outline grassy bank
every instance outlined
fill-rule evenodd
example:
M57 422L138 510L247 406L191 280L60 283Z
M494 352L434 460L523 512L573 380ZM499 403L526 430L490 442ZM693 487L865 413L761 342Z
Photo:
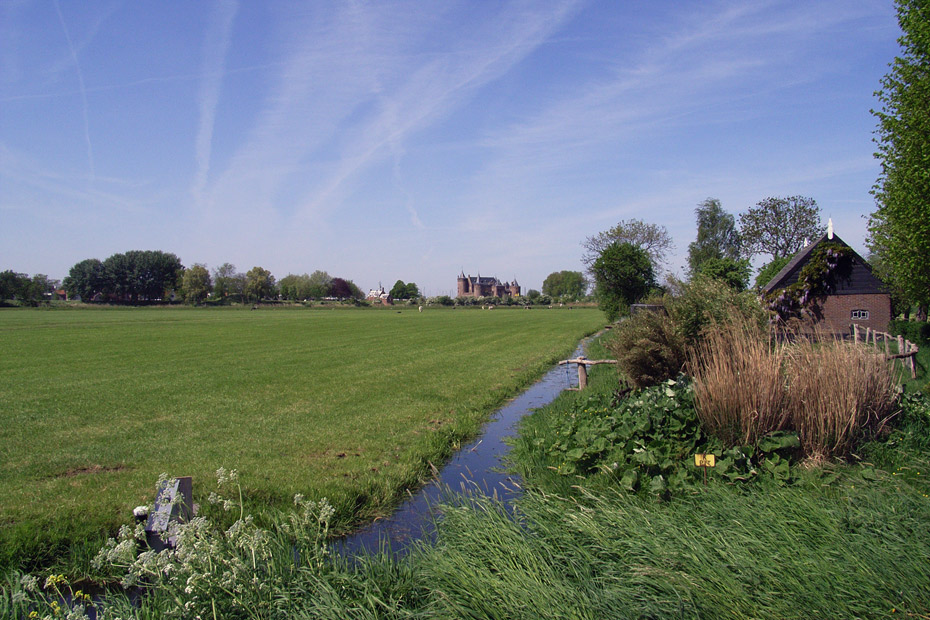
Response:
M441 460L462 439L472 434L495 406L521 388L603 322L597 310L479 310L379 311L350 309L278 310L155 308L101 310L2 310L0 319L0 565L54 566L63 557L90 553L124 521L134 506L150 502L160 472L194 476L196 501L204 502L202 486L219 466L239 470L246 482L245 493L263 506L284 507L298 491L312 498L328 497L336 510L335 528L382 513L406 487L417 484L433 461Z

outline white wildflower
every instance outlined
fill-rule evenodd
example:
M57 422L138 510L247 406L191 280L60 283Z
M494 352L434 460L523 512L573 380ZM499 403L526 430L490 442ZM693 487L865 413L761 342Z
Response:
M20 583L23 589L29 592L35 592L38 588L38 581L36 577L30 574L23 574L20 580Z

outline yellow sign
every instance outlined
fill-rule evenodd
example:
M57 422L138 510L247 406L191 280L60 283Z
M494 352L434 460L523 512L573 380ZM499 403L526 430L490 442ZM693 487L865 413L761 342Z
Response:
M695 466L700 467L715 467L715 455L711 454L695 454Z

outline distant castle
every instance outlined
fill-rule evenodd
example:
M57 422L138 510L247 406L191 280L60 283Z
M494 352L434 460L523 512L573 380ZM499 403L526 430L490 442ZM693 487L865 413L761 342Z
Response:
M457 297L502 297L512 296L517 297L521 295L521 287L515 280L508 284L502 283L499 279L495 277L467 276L463 272L458 276L457 283Z

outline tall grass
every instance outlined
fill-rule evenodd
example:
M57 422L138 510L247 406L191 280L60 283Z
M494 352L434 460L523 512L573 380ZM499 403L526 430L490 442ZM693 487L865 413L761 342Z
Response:
M744 320L735 319L713 325L705 334L703 342L692 351L690 361L696 409L702 424L707 431L721 439L727 445L753 445L762 435L786 428L790 418L790 410L782 367L785 351L782 345L771 345L764 331L754 324Z
M796 335L789 339L771 339L768 333L747 322L739 319L713 325L706 333L703 343L692 352L690 367L693 377L696 410L704 428L728 445L755 444L763 435L780 430L795 430L799 435L803 451L813 458L846 456L860 439L881 429L891 413L896 393L896 372L881 356L867 346L837 341L819 334L811 336Z

